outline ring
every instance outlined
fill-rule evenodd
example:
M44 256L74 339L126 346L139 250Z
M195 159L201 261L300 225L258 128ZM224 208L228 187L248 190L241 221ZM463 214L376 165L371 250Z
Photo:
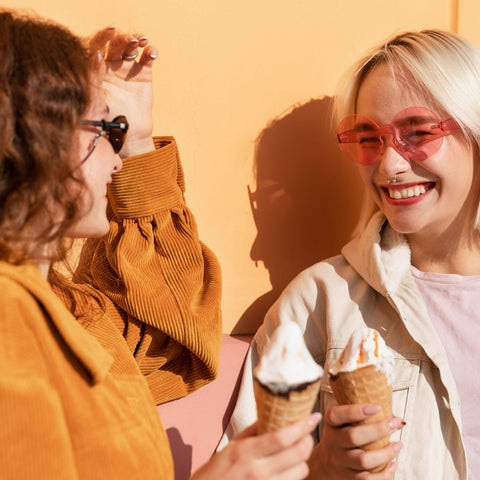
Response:
M122 53L122 59L126 61L131 61L135 59L139 54L139 49L137 49L137 50L134 54L130 55L126 55L125 53Z

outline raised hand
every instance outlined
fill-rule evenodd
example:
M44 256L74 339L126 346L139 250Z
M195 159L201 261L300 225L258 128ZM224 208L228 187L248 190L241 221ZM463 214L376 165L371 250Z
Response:
M147 152L154 149L152 138L153 125L152 118L153 97L152 88L152 69L154 60L158 57L157 47L148 44L148 39L145 35L137 33L131 34L121 34L116 32L114 27L108 27L96 33L89 41L89 48L93 56L94 68L102 82L106 97L106 102L110 110L110 119L120 114L126 115L129 123L129 129L124 146L120 152L121 157L125 157Z

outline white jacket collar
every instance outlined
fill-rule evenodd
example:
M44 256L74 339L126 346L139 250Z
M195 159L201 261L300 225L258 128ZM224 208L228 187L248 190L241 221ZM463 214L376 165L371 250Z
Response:
M409 268L411 260L411 253L406 237L392 229L381 212L377 212L368 223L364 233L350 241L342 250L343 255L358 273L375 289L384 295L388 292L393 294L397 289L401 280Z

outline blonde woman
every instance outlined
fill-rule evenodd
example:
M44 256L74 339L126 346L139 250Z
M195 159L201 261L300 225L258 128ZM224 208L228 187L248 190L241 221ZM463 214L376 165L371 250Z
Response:
M363 217L355 235L338 256L312 266L294 279L268 313L254 340L250 353L238 404L231 423L231 431L254 421L251 373L269 337L279 323L293 321L300 325L312 354L327 369L338 358L352 331L365 326L377 329L395 355L393 386L393 418L360 427L354 423L372 415L379 407L372 405L336 406L326 375L323 381L318 406L324 417L310 462L312 479L410 480L464 480L480 470L480 418L477 410L480 388L476 370L480 364L480 239L478 229L478 212L480 197L480 51L456 34L435 30L401 34L384 42L355 65L337 99L337 139L345 155L358 166L359 178L367 187L368 195ZM391 444L377 451L364 451L359 447L391 433ZM377 474L367 471L385 464L385 468Z

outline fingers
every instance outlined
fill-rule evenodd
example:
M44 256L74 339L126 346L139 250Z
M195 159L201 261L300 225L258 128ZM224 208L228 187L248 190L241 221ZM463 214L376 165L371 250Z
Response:
M319 423L321 419L321 415L318 413L314 413L288 426L273 432L266 433L257 437L256 448L260 456L265 456L274 454L294 444L304 436L312 432Z
M158 54L156 47L148 46L148 37L142 34L120 34L113 37L110 41L105 58L106 62L114 62L124 60L129 61L136 60L142 63L152 61ZM143 49L142 55L139 55L139 49Z
M294 444L307 435L312 432L319 423L322 416L318 413L314 413L284 428L271 432L256 436L257 430L257 425L256 423L248 427L240 433L233 439L232 443L240 441L250 437L250 441L243 444L248 445L255 457L260 458L274 454L285 449Z
M314 442L310 434L316 427L320 421L322 415L315 413L304 418L293 424L273 432L269 432L255 437L257 427L256 424L249 427L236 437L230 445L229 460L232 464L243 465L251 474L251 478L268 478L274 480L283 480L305 478L308 474L307 462L313 450Z
M339 427L343 425L356 423L367 419L380 411L380 406L367 404L354 404L350 405L343 405L330 408L326 413L325 418L325 422L332 427Z
M153 62L158 56L158 49L154 46L147 46L143 51L138 61L138 63L145 66Z
M321 418L321 414L312 414L289 426L276 431L256 436L257 424L252 425L236 436L232 442L223 449L212 456L209 462L197 471L192 478L196 480L209 480L213 478L246 479L295 480L306 478L309 472L307 461L311 454L313 447L313 439L310 433L318 424Z
M362 479L364 475L370 475L368 471L387 465L381 472L373 473L366 478L380 480L392 478L392 469L396 469L396 463L392 461L397 457L402 447L402 442L392 442L382 448L375 450L362 450L362 447L390 436L394 432L404 427L405 423L401 418L395 417L379 421L371 420L374 415L379 412L379 407L367 404L361 405L345 405L331 407L325 414L324 428L321 453L321 462L326 462L335 474L344 473L346 478L353 478L348 475L356 474L355 478Z
M131 34L119 34L112 39L109 44L107 53L105 58L107 62L113 62L122 60L122 55L129 56L135 55L138 52L139 44L140 43L137 37Z
M337 437L338 445L343 448L361 447L389 436L398 429L402 428L406 424L399 417L394 417L391 419L383 420L375 423L362 425L345 427L337 431Z
M307 477L309 473L309 469L307 463L303 462L304 463L297 464L289 469L272 476L266 477L272 480L286 480L299 479L303 479Z
M357 424L367 420L378 412L380 408L374 405L358 405L345 405L332 407L326 412L325 419L326 426L331 428L330 436L336 445L341 448L351 448L360 447L379 440L388 436L394 431L404 426L404 422L397 417L372 423Z
M235 436L235 440L240 440L248 437L252 437L256 435L257 429L257 425L258 424L254 423Z
M386 446L377 450L365 451L358 449L352 449L347 451L345 457L346 458L345 467L358 471L368 471L379 467L380 466L390 464L398 455L403 446L402 442L393 442ZM389 471L390 465L384 469L381 471Z
M103 29L97 32L89 39L88 43L89 49L94 59L94 64L97 69L103 59L107 62L134 61L143 65L147 65L158 57L158 49L154 46L148 44L148 37L140 33L116 34L115 27L111 26Z
M90 52L94 53L95 52L100 52L102 58L104 57L107 45L109 41L111 41L115 34L115 27L110 26L101 30L96 33L89 39L88 43Z
M265 478L272 478L275 473L282 472L289 475L291 474L291 470L300 468L305 470L308 474L307 462L312 452L314 444L313 436L307 435L287 448L267 457L266 461L264 461L265 473ZM282 478L281 474L278 478ZM284 477L288 479L292 477Z
M393 475L396 471L398 467L398 462L394 460L385 468L384 472L386 472L390 475ZM386 477L389 478L391 477Z

